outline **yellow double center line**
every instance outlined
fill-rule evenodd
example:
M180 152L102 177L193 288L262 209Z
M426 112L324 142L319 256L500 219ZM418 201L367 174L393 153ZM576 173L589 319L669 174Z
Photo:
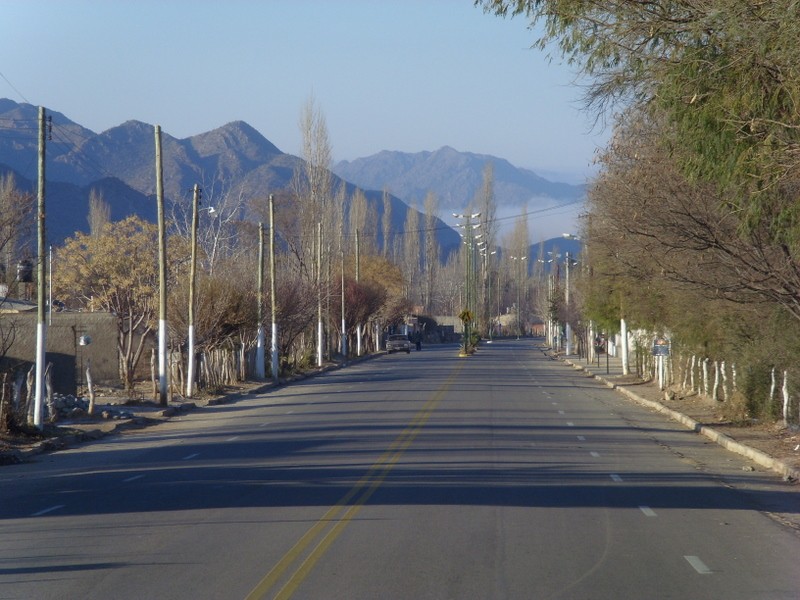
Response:
M293 546L247 596L247 600L262 600L294 565L302 560L293 573L274 597L275 600L284 600L290 598L318 561L379 487L423 428L433 412L460 372L463 362L459 362L447 380L436 392L367 472L340 501L329 509ZM304 553L316 541L316 546L303 558Z

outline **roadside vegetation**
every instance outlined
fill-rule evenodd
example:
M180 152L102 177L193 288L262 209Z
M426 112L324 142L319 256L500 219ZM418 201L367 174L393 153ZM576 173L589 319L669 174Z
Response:
M799 5L793 1L741 2L733 0L581 3L568 0L479 0L475 3L495 15L528 19L538 36L532 43L573 65L587 83L585 105L600 119L611 119L615 130L611 142L599 158L600 172L592 187L583 227L583 266L577 273L580 308L571 316L577 329L590 319L610 334L618 331L621 317L634 329L671 338L673 383L727 400L731 415L739 419L781 419L787 423L798 423L800 303L800 115L796 101L800 96Z

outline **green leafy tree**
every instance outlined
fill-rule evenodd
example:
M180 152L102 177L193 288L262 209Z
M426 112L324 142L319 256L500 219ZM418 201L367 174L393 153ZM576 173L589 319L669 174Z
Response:
M800 241L800 206L796 201L800 155L800 112L796 109L800 92L800 18L800 5L793 0L776 0L769 2L743 2L736 0L625 2L616 1L580 2L573 0L477 0L476 4L498 15L525 15L541 34L535 43L538 48L557 47L568 62L580 68L591 81L587 98L589 105L601 109L614 105L661 115L668 125L661 140L686 176L710 182L724 191L723 203L742 214L740 229L745 232L766 222L771 240L791 246L793 256Z

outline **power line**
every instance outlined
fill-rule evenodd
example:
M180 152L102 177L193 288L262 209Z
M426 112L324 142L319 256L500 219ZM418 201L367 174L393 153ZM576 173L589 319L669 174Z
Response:
M0 76L23 100L24 102L28 104L32 104L11 82L0 70Z

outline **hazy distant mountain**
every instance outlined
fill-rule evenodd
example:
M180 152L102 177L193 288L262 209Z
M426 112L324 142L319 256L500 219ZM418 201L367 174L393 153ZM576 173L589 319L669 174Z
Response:
M531 209L555 203L577 200L585 196L585 187L549 181L529 170L515 167L506 160L492 156L460 152L448 146L432 152L407 153L391 151L383 151L368 157L337 163L333 168L334 173L360 187L370 189L387 189L408 203L422 206L425 197L430 190L438 196L440 208L460 210L470 205L481 190L485 165L490 161L493 165L495 199L499 207L522 207L527 203Z
M47 141L46 166L49 243L58 243L76 231L88 231L88 198L91 188L100 188L115 220L133 213L153 221L155 217L155 138L153 126L139 121L129 121L98 134L71 121L60 113L48 110L46 114L52 118L52 138ZM242 195L247 199L258 199L289 188L294 171L303 165L302 159L282 152L246 122L234 121L214 130L184 139L177 139L162 131L162 157L165 195L168 200L188 202L192 187L198 183L204 190L204 197L213 203L213 195L223 189ZM0 98L0 173L15 172L20 188L34 190L37 178L38 108ZM394 230L401 231L406 219L407 205L393 195L391 199ZM438 233L440 245L444 248L459 246L459 236L442 223ZM368 190L366 195L379 218L383 213L382 193ZM334 186L344 185L351 195L355 186L334 176Z

